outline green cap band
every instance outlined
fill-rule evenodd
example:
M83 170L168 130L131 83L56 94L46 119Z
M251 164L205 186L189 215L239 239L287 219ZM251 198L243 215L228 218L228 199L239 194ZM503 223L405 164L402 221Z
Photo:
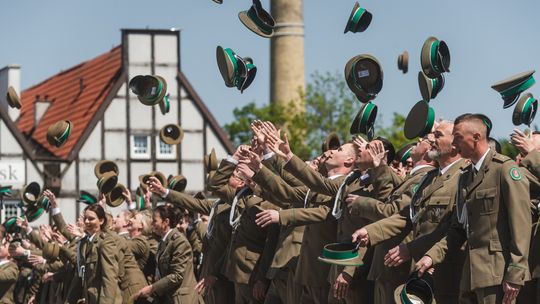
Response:
M375 105L370 102L371 103L367 103L364 108L363 111L360 123L360 127L362 130L364 126L365 128L367 124L372 111L375 106ZM366 114L367 112L367 116Z
M426 119L426 125L424 129L424 132L420 135L422 136L429 133L430 132L432 128L434 123L435 113L432 107L428 107L428 111Z
M143 210L145 205L145 201L143 196L139 196L139 201L138 199L139 205L138 211L139 210Z
M252 6L247 12L247 16L266 34L270 34L272 31L273 27L268 25L262 20L259 17L254 6Z
M84 201L88 202L90 204L95 204L96 202L96 200L95 199L91 197L86 194L82 194L81 196L81 200Z
M366 10L363 8L359 7L355 12L353 15L351 22L349 25L349 30L353 32L354 32L356 27L360 20L362 15L364 14Z
M535 100L535 98L531 97L529 97L525 102L523 106L521 114L521 121L528 124L530 120L530 116L532 112L533 108L533 106L532 106Z
M410 147L403 155L400 160L401 163L405 163L410 156L411 152L413 147Z
M535 84L535 79L531 76L525 81L513 87L509 88L505 90L500 93L503 98L505 98L510 97L526 90Z
M358 256L358 251L353 250L343 251L337 251L329 250L325 248L323 248L323 257L328 259L343 260L351 259L359 257Z
M67 139L70 133L71 129L71 125L72 124L68 123L68 127L66 129L60 137L56 138L57 143L60 144L64 143Z
M431 46L430 53L430 62L435 71L441 73L445 71L441 71L440 67L438 65L438 52L437 52L439 44L440 43L439 40L434 40Z

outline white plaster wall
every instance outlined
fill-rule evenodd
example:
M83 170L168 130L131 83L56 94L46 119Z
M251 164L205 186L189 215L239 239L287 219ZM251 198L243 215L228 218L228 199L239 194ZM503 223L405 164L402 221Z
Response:
M194 105L192 101L188 99L184 99L180 102L182 102L181 124L184 129L193 130L201 130L203 127L203 118L198 110Z
M203 133L194 133L184 132L184 139L182 143L182 158L185 160L193 160L202 161L204 155L203 146Z
M129 50L128 48L129 56L129 63L149 63L151 60L151 36L147 34L128 34L128 40Z
M176 35L154 35L154 57L156 64L169 64L176 65L178 61L178 56L177 58L178 50L178 40Z
M186 177L188 181L186 189L187 192L193 192L202 191L204 188L204 177L205 179L203 165L202 163L182 163L182 174Z
M79 162L79 186L80 190L91 191L97 191L97 178L95 177L94 170L95 165L98 161L96 160L89 161L81 160Z
M161 172L167 177L170 175L178 175L178 164L176 163L170 163L172 162L167 163L161 162L157 162L156 165L156 169Z
M62 179L61 190L62 191L76 191L76 164L74 161L69 167L64 175ZM61 171L62 171L66 168L67 164L61 164Z
M126 125L126 117L125 113L126 105L126 100L123 98L115 98L110 104L105 112L104 118L105 120L105 129L125 129Z
M219 160L226 157L228 153L227 152L225 148L221 143L218 138L215 132L208 126L206 130L207 149L207 153L210 153L211 149L214 148L216 152L216 155L218 159Z
M101 158L101 120L96 125L94 129L83 145L79 153L79 159L92 159L96 160Z
M178 87L176 79L177 73L178 71L176 66L175 65L171 66L157 66L156 64L155 69L155 74L160 76L164 78L166 80L167 84L167 93L169 93L171 97L175 97L176 98L178 94Z
M122 132L105 131L105 159L113 160L114 161L120 159L125 159L127 154L126 149L126 133Z
M35 181L39 183L41 185L43 185L44 182L43 179L39 173L31 162L31 161L27 159L25 162L26 164L26 173L27 171L26 178L26 184L31 183L29 182Z
M21 147L16 140L8 128L5 124L3 120L2 120L0 124L0 153L5 154L18 154L22 155L23 151Z

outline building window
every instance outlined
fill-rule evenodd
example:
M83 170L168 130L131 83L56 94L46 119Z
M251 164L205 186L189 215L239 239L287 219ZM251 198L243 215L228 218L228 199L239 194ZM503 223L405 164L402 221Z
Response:
M147 135L132 135L131 146L131 157L135 159L146 159L150 158L150 147L149 136Z
M156 137L156 144L157 150L156 152L157 158L164 159L176 159L176 146L172 145L169 145L163 142L158 138L160 137Z
M17 202L13 201L7 201L9 202L4 201L4 208L2 211L2 220L4 221L8 218L15 216L20 216L21 212L18 206L17 207Z

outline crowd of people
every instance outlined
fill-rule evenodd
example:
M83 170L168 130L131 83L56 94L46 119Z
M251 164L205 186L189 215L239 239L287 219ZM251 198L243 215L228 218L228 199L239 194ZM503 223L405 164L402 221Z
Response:
M254 121L251 125L253 136L250 145L242 145L208 172L206 195L191 195L171 189L159 178L153 175L140 184L141 204L133 204L130 190L123 191L127 209L113 218L103 196L85 208L76 223L66 223L54 193L46 189L42 194L49 199L53 224L33 228L24 217L8 220L1 226L0 267L0 303L389 303L540 303L540 241L536 230L538 225L540 184L540 133L527 134L516 129L510 139L520 153L516 161L502 154L496 142L490 139L491 126L481 114L464 114L452 121L438 121L428 134L397 151L389 140L378 136L370 140L361 135L344 142L326 139L321 154L310 160L301 159L292 151L286 134L267 121Z

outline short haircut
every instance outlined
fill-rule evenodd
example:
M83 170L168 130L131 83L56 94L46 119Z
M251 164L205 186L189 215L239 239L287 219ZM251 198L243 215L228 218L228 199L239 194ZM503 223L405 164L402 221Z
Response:
M155 213L159 214L162 219L163 220L168 219L169 221L169 227L174 229L182 218L182 214L178 208L173 207L169 205L160 205L154 209L154 213Z
M382 142L385 150L388 151L387 156L387 164L389 165L394 160L395 156L395 149L392 143L387 139L383 137L379 136L374 139Z
M472 122L470 121L476 122L482 124L485 128L486 132L485 130L484 136L486 140L489 138L490 132L493 126L491 120L486 115L477 113L473 114L471 113L467 113L459 116L455 119L454 124L455 125L457 125L464 122Z

